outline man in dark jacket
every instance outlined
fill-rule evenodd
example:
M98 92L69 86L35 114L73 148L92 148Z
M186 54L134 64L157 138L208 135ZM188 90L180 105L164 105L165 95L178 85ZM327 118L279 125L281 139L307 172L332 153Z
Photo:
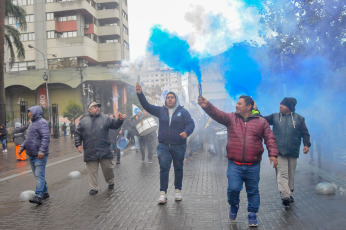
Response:
M29 201L36 204L41 205L43 199L49 198L48 189L47 184L45 178L45 173L46 165L49 153L49 149L50 137L48 124L44 118L43 120L43 111L41 107L37 105L30 108L29 109L28 115L31 120L31 124L29 126L26 139L21 146L19 152L20 154L24 149L29 157L32 171L37 181L36 188L35 197Z
M269 124L273 126L273 131L276 139L277 147L279 152L278 161L278 165L276 168L277 183L281 196L283 205L289 206L289 203L294 202L293 196L294 184L294 175L300 150L301 140L302 138L304 143L303 153L307 154L311 145L309 133L305 123L305 118L295 112L295 107L297 103L297 99L290 97L285 97L280 104L280 113L275 113L264 117Z
M98 184L97 180L99 163L101 166L104 177L108 185L108 189L114 189L114 164L113 160L114 156L111 150L111 143L109 137L109 129L116 129L120 128L126 115L119 114L118 119L111 119L109 116L100 114L101 103L92 102L89 107L89 114L83 117L77 127L75 134L75 145L81 153L83 147L84 153L84 162L86 162L89 182L91 189L89 192L90 195L96 195L98 192Z
M0 127L0 140L2 144L3 150L2 152L5 153L7 153L6 143L7 141L7 136L8 132L4 124L1 124Z
M265 119L259 116L252 115L252 111L254 103L251 97L245 96L241 96L238 101L236 107L236 113L226 113L219 110L204 98L201 95L198 99L198 103L210 117L219 123L227 127L228 137L228 141L226 146L228 161L227 178L228 176L228 203L231 205L229 215L230 220L235 220L239 207L239 195L245 181L248 203L248 218L249 226L258 226L256 214L260 205L260 198L258 186L260 178L260 163L264 149L261 141L264 140L268 150L269 159L274 168L277 164L278 151L275 142L274 135Z
M70 129L70 133L71 139L73 139L76 127L75 123L73 122L75 121L71 121L70 125L69 123Z
M136 88L137 96L143 108L151 114L159 118L159 130L158 137L159 143L157 149L157 154L160 166L160 196L158 200L159 204L165 204L167 201L167 194L169 174L172 161L173 161L175 176L175 201L181 201L182 197L181 193L183 176L183 165L186 148L186 138L192 134L195 125L188 111L181 106L175 93L171 92L167 94L164 106L155 106L148 103L142 91L142 87L137 83Z
M152 157L155 151L156 145L155 139L157 139L157 128L154 128L151 132L145 135L139 135L139 146L142 158L142 162L145 162L145 154L146 150L148 153L148 157L147 155L148 161L148 163L152 163ZM145 110L144 109L143 113L138 114L138 119L137 124L143 123L144 120L151 117L147 111Z
M15 124L15 128L12 133L14 144L15 142L16 147L16 151L17 161L19 161L26 160L27 158L25 150L20 153L19 152L21 144L25 141L26 138L24 133L27 128L28 128L30 123L29 122L23 127L21 127L21 123L17 122Z

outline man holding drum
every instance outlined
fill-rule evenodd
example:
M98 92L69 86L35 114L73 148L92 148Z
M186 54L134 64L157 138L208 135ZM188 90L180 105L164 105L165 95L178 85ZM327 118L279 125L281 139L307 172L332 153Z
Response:
M170 92L166 95L165 106L156 106L148 103L142 91L142 87L137 83L136 88L137 96L143 108L151 114L159 118L159 132L158 136L159 144L157 148L157 154L160 166L160 196L158 200L158 204L165 204L167 201L167 191L168 187L169 173L172 161L173 161L175 176L175 201L181 201L182 197L181 193L183 176L183 164L186 147L186 138L192 134L195 126L194 122L189 113L186 109L179 105L178 99L175 93Z

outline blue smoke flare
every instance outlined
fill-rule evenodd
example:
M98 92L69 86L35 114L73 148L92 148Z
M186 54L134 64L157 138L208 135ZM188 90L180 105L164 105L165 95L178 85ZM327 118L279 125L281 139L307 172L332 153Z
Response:
M163 29L158 24L151 29L151 35L149 39L147 46L147 50L154 55L158 56L160 60L170 67L175 69L183 74L187 72L193 71L196 75L199 83L201 83L201 74L198 57L193 55L191 51L188 43L183 39L165 29Z

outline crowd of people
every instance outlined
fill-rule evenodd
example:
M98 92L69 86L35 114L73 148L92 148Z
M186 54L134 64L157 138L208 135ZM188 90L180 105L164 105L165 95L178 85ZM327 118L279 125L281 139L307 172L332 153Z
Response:
M281 102L279 112L266 116L261 115L254 100L248 96L240 96L235 108L235 112L227 113L220 110L200 94L198 101L199 108L195 105L189 111L179 104L179 100L175 92L170 92L166 95L165 104L161 106L152 105L146 99L141 86L137 83L136 90L138 99L144 110L128 118L126 114L106 115L101 112L101 103L94 102L89 105L88 114L82 116L77 126L71 121L70 126L71 138L75 138L75 145L79 152L83 153L86 165L90 187L89 195L95 195L99 192L98 181L98 169L100 164L106 182L110 190L114 189L114 156L116 164L120 164L121 152L129 142L134 144L136 152L140 152L141 162L153 163L153 155L157 155L160 171L160 183L158 204L166 204L170 170L172 163L174 170L174 185L175 193L174 200L179 201L183 199L181 191L183 187L183 171L184 161L191 160L194 153L200 150L207 143L207 151L217 153L220 149L219 143L215 141L215 132L223 127L227 132L226 156L228 160L227 176L228 180L227 199L230 206L229 219L235 220L239 209L240 193L245 183L248 202L248 218L249 226L258 226L257 214L260 206L260 198L259 185L262 155L264 151L263 140L267 148L269 160L276 172L277 182L283 205L287 207L293 202L294 176L301 144L303 140L303 153L308 154L310 145L310 136L303 117L295 112L296 98L285 97ZM35 197L29 202L41 205L44 199L49 198L48 188L45 178L45 169L49 154L49 147L50 137L48 124L43 118L43 112L41 106L32 106L28 113L30 120L28 124L22 127L20 123L16 123L13 138L16 148L17 160L24 160L29 159L32 170L36 180L36 188ZM0 125L0 138L3 148L3 153L7 151L6 145L7 131L5 125ZM138 129L149 119L156 124L144 133ZM66 137L66 124L61 128ZM203 116L203 110L210 118ZM125 146L119 142L125 140ZM27 135L23 135L27 128Z

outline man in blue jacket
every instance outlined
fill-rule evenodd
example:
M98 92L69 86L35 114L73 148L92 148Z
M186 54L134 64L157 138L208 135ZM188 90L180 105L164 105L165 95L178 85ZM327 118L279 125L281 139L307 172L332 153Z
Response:
M181 201L182 197L181 193L183 176L183 164L186 148L186 138L192 134L195 126L192 118L188 111L181 106L175 93L171 92L167 94L164 106L155 106L148 103L142 91L142 87L137 83L136 88L137 96L143 108L148 112L159 119L159 132L158 136L159 144L157 148L157 154L160 166L160 196L158 200L158 204L165 204L167 201L167 195L166 195L168 187L169 173L172 161L173 161L175 176L175 201Z
M47 184L45 180L45 170L49 152L49 148L50 136L48 124L44 118L43 120L43 111L41 106L37 105L32 107L28 109L28 115L31 120L31 124L29 126L26 139L21 145L19 151L19 155L24 149L29 157L30 162L33 173L36 179L36 186L35 197L28 202L35 203L41 206L43 198L44 199L50 198L49 197Z

